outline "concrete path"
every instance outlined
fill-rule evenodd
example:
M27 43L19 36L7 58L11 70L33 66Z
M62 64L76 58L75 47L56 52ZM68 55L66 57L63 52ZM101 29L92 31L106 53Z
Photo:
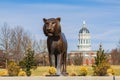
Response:
M78 77L80 76L70 77L72 76L63 77L65 76L55 77L47 77L37 76L34 76L30 77L0 77L0 80L120 80L120 76L114 76L116 77L110 76L106 76L108 77L104 76L103 77L97 76L93 76L95 77L91 76L85 76L87 77L82 76Z

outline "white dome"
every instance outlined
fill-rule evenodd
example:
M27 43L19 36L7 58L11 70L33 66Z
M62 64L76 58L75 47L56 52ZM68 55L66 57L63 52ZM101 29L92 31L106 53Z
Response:
M91 38L90 33L88 29L86 27L85 21L83 21L83 23L82 27L79 32L79 37L78 41L79 39L78 50L81 51L90 51L91 49Z

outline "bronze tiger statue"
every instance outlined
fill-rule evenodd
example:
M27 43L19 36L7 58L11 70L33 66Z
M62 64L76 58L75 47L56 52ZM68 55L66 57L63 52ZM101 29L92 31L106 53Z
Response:
M67 63L66 65L67 53L67 41L65 37L64 33L62 33L61 29L60 20L62 19L58 18L53 18L47 19L43 18L44 25L43 27L43 31L44 33L47 37L47 46L49 54L49 58L50 66L52 66L56 68L57 70L56 75L65 75L66 73L66 69Z

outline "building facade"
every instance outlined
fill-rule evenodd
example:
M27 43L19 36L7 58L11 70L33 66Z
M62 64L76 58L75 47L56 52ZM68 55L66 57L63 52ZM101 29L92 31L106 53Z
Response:
M78 39L78 43L79 41L78 46L78 50L81 51L91 51L91 38L89 30L87 28L85 21L83 21L82 27L79 32Z
M85 65L92 65L94 63L94 59L96 56L96 51L92 50L91 45L91 37L90 32L87 28L87 26L85 22L84 20L81 28L79 31L78 38L78 46L77 44L78 50L74 51L72 51L68 54L69 56L69 60L70 64L77 64L80 65L78 64Z

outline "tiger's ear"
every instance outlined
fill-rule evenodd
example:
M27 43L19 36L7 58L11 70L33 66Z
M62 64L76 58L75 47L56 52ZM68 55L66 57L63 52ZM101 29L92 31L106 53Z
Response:
M61 19L59 16L58 18L55 19L58 20L60 23Z
M47 19L43 18L43 22L46 23Z

